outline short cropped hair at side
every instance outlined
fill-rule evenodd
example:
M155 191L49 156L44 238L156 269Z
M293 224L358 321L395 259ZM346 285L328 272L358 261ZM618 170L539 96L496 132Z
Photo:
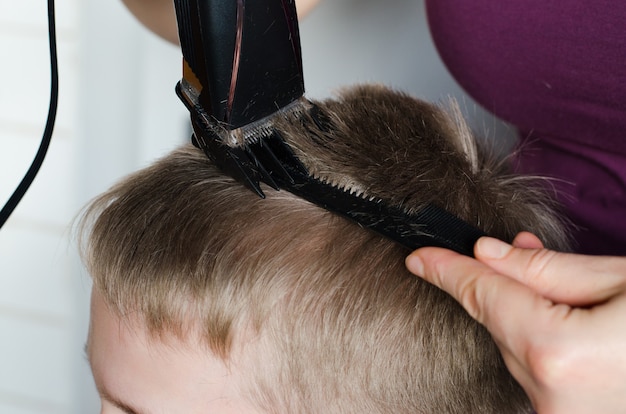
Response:
M201 151L188 144L122 181L92 203L84 214L85 243L84 258L96 288L119 316L139 318L157 336L170 333L184 337L191 331L200 332L209 351L225 359L242 358L250 376L244 391L251 401L269 413L532 413L529 400L507 370L490 334L445 293L408 273L403 262L408 252L397 244L286 192L264 188L266 199L262 199L218 170ZM536 233L548 247L564 250L567 245L564 231L547 198L529 179L510 175L505 162L475 140L461 120L438 107L380 86L360 86L343 91L338 98L316 102L323 123L276 115L275 126L314 175L333 184L383 199L410 212L432 202L492 235L509 240L522 229Z

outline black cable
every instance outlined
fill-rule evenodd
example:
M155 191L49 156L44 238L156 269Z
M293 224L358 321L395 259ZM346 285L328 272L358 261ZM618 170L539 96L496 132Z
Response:
M29 169L20 183L10 198L0 212L0 228L3 226L32 183L42 164L48 149L50 143L56 117L58 98L58 69L56 40L55 19L54 0L48 0L48 24L51 72L51 89L49 110L46 124L40 146Z

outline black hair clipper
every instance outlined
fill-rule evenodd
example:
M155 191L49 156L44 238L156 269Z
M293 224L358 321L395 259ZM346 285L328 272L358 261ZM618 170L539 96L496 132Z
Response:
M280 111L300 112L314 110L315 106L304 99L304 85L298 24L295 0L174 0L183 55L183 77L175 90L190 112L194 133L193 142L225 172L246 185L263 198L260 181L276 189L283 189L373 230L411 249L427 246L441 246L472 256L474 242L485 233L436 206L430 205L413 215L388 205L382 200L365 198L312 177L272 125L271 116Z
M265 121L278 111L296 110L304 92L304 85L298 23L294 0L175 0L176 11L183 57L183 78L177 85L177 93L190 111L194 133L193 142L226 172L244 183L258 194L264 196L258 182L263 181L277 189L281 188L274 178L280 173L286 180L293 181L276 156L267 146L266 139L279 144L271 127ZM286 144L281 144L280 152L291 152ZM293 158L301 169L297 158Z

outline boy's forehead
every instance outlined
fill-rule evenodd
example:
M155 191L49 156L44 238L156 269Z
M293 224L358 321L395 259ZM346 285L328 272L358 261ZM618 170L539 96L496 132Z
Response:
M218 357L211 355L205 346L186 343L179 339L172 339L165 342L159 340L159 336L150 335L146 327L134 320L127 324L112 312L100 294L95 289L92 295L90 327L87 343L87 352L95 382L104 405L115 407L125 413L138 414L149 414L159 412L184 412L189 414L204 412L237 413L256 413L248 402L238 394L240 377Z

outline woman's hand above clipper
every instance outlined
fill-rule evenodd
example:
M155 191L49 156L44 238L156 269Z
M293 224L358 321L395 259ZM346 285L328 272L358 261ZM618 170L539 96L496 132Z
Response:
M446 291L458 300L468 313L487 328L496 342L510 371L527 393L539 414L612 413L626 413L626 258L587 256L559 253L543 249L542 243L531 233L520 233L512 245L490 238L480 238L475 248L476 260L440 248L425 248L417 250L408 257L406 263L409 270Z
M173 0L122 0L126 6L140 22L150 30L159 36L168 41L175 44L179 44L177 25ZM319 2L319 0L296 0L296 4L299 18L304 18Z

